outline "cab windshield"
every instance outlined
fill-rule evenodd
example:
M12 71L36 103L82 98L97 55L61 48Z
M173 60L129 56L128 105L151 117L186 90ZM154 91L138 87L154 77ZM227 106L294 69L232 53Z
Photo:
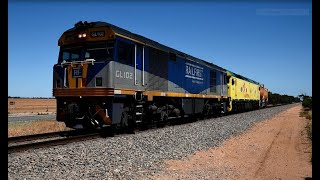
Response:
M93 59L96 61L109 61L113 60L114 50L114 41L106 41L108 42L90 43L89 43L84 46L71 46L61 47L60 49L60 53L58 63L60 63L64 61L68 62L77 61L82 61L86 59Z

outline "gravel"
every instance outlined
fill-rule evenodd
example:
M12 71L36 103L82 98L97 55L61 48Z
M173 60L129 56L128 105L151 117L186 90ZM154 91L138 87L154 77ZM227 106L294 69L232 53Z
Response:
M221 145L223 141L231 137L242 133L256 122L271 118L277 114L285 110L298 104L287 105L232 115L185 124L165 127L158 129L153 129L136 133L131 135L124 135L108 138L100 138L46 148L30 150L24 152L8 154L8 179L111 179L150 179L149 177L157 174L163 170L164 166L163 161L171 159L174 160L180 159L198 151ZM221 172L211 172L218 174Z

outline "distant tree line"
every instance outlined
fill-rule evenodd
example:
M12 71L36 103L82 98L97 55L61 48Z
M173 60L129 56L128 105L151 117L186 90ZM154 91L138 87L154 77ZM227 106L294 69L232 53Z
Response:
M273 93L269 91L268 94L268 103L271 104L275 105L280 104L288 104L301 102L300 98L298 97L291 96L287 95L282 95L275 93Z

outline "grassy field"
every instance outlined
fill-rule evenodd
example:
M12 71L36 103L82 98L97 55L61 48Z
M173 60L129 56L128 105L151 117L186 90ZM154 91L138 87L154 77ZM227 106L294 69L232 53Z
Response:
M52 114L56 113L56 99L43 99L21 98L8 98L8 114L12 115L15 114L33 114L37 115L44 114ZM47 120L24 122L14 122L16 123L8 122L8 137L17 136L36 134L50 132L65 130L67 129L63 122L58 122L54 120Z
M70 129L66 127L64 123L60 122L58 122L55 120L42 120L40 121L36 121L13 123L9 123L8 126L8 137L19 136L27 135L44 133L51 132L67 130Z
M56 111L56 99L42 99L22 98L8 98L8 114L26 113L37 114L44 114L55 113Z

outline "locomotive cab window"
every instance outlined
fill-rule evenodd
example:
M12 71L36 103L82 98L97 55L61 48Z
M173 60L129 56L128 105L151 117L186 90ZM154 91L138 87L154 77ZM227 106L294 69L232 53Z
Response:
M66 61L76 61L80 59L81 51L81 47L68 47L64 48L61 48L60 53L60 55L59 62Z
M112 59L112 54L108 52L106 48L96 48L94 49L87 49L85 55L85 59L93 59L97 61L110 60Z
M69 62L76 61L82 61L86 59L93 59L97 61L100 61L113 60L114 45L114 41L106 41L108 42L89 43L84 46L73 46L61 47L60 51L59 62L65 61Z
M85 59L93 59L97 61L100 61L113 60L114 42L112 41L108 42L105 42L89 44L87 45L85 55Z

